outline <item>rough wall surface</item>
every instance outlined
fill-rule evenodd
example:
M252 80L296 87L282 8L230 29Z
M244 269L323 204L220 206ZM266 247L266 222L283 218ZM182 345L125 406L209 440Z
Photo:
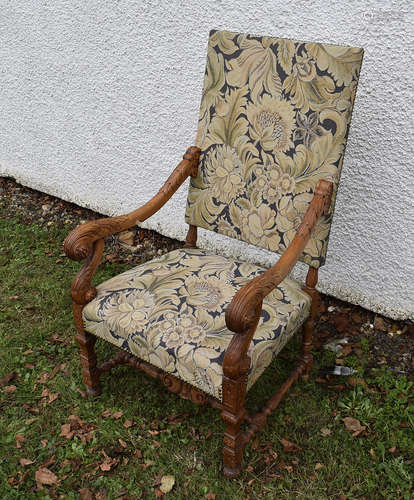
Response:
M231 2L194 0L185 2L177 0L130 1L28 0L24 2L1 2L0 35L0 175L10 176L26 185L107 214L120 214L137 207L155 193L195 136L204 69L208 33L211 28L365 47L365 54L328 252L327 265L320 271L320 287L322 291L395 318L414 318L414 267L413 98L414 64L412 53L414 14L406 2L337 0L252 2L245 0ZM184 214L187 185L145 225L172 237L185 238ZM200 231L200 245L267 265L275 261L274 255L206 231ZM300 267L294 275L303 277L304 268Z

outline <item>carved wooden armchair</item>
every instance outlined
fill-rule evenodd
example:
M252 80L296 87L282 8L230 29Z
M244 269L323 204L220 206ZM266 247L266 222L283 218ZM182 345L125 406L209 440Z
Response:
M198 404L208 403L220 410L225 426L223 455L225 476L235 477L240 473L243 449L277 406L294 381L307 376L312 365L312 333L319 306L319 295L316 288L319 266L324 265L335 198L363 53L362 49L216 31L212 31L209 38L207 62L196 143L197 147L190 147L161 190L146 204L127 215L88 222L79 226L65 240L65 253L72 259L85 262L72 284L73 310L80 348L83 379L89 396L99 395L99 376L118 364L127 363L161 379L167 388ZM184 247L138 266L95 287L91 281L102 255L105 237L124 230L148 218L166 203L187 177L191 177L186 214L189 229ZM303 327L303 347L297 366L260 414L248 415L244 407L246 393L291 337ZM277 263L267 270L253 264L226 258L196 247L198 226L283 254ZM115 358L98 366L93 346L99 336L122 349ZM310 266L304 288L287 276L299 259Z

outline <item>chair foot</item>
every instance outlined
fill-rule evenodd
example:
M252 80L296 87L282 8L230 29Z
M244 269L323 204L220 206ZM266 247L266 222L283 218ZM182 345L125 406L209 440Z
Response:
M90 386L86 386L86 393L88 397L96 398L96 397L100 396L102 391L100 385L92 387Z
M241 464L239 466L234 468L230 467L224 466L224 476L229 479L233 479L237 478L240 474L242 469Z

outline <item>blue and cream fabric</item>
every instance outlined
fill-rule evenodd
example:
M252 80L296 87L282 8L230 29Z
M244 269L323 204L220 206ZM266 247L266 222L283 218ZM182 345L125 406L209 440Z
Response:
M228 330L225 323L225 312L235 293L252 278L262 273L264 269L252 264L228 259L200 249L178 249L123 273L99 285L96 298L84 307L83 316L86 330L104 339L221 400L222 373L222 363L225 351L234 333ZM286 278L274 291L265 298L261 318L250 347L251 367L248 377L248 389L252 386L275 356L298 329L309 314L310 298L293 279Z
M223 31L211 31L209 40L206 71L202 96L196 145L202 149L198 177L191 180L185 220L190 224L209 229L272 251L283 252L292 240L311 200L318 181L322 179L334 182L334 193L330 213L319 222L300 259L313 267L324 265L335 199L363 54L363 50L359 48L234 33Z

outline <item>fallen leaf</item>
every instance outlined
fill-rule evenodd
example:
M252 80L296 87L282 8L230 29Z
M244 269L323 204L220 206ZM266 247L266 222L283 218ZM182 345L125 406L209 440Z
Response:
M79 490L79 492L81 500L93 500L93 493L87 488L83 488Z
M372 447L369 451L369 453L373 459L373 460L377 460L377 458L374 450L373 449Z
M323 468L323 464L319 463L316 463L314 468L315 470L319 470L319 469Z
M327 428L324 428L320 429L320 434L325 437L330 436L332 433L331 429Z
M358 386L356 385L361 385L365 387L368 387L366 382L361 378L355 377L351 377L346 381L353 387Z
M47 403L49 404L55 401L59 396L59 394L57 393L51 393L47 387L45 388L44 388L41 394L42 399L43 398L47 398L48 399Z
M374 327L376 330L385 331L383 332L387 331L388 327L388 326L383 318L379 316L376 316L374 320Z
M4 377L5 378L0 379L0 386L2 387L6 385L15 378L17 377L17 373L16 372L12 372Z
M24 467L30 465L34 463L34 461L28 459L22 458L21 458L19 462L20 462L20 465Z
M353 348L351 345L347 344L345 346L344 344L342 351L339 351L341 352L337 354L340 355L338 354L342 355L344 357L348 356L351 352L352 352Z
M43 439L42 438L41 443L42 447L45 448L47 446L48 442L47 440Z
M352 432L352 436L355 437L362 433L366 428L367 427L361 425L360 421L354 418L350 417L345 417L343 420L346 428L351 432Z
M297 452L301 450L301 447L292 442L289 441L283 438L280 440L283 446L284 452L288 453L291 452Z
M106 458L104 462L99 465L101 466L99 466L102 471L110 471L112 466L111 460L110 458Z
M16 447L20 449L22 447L21 444L25 439L25 437L24 436L20 434L16 434L15 438L16 440Z
M171 491L175 483L175 479L174 476L170 475L166 475L161 478L160 490L164 493L167 493Z
M118 419L122 417L123 416L123 412L121 411L119 411L114 413L113 412L112 416L114 419Z
M58 483L58 478L53 472L48 469L44 467L40 467L35 473L35 478L38 488L40 488L44 485L54 485Z
M16 391L17 387L14 385L8 385L3 388L3 391L7 393L12 393Z
M120 242L130 246L132 246L134 242L134 232L132 231L125 231L121 233L118 236Z
M126 428L132 427L134 424L134 422L130 420L126 420L123 425Z
M74 433L75 432L71 431L71 424L69 423L67 424L65 424L61 425L61 431L59 435L60 436L67 438L65 439L70 439L73 437Z
M215 500L216 496L216 494L211 492L210 492L206 494L205 497L208 500Z
M120 444L123 448L127 448L127 443L121 439L119 438L118 440Z

